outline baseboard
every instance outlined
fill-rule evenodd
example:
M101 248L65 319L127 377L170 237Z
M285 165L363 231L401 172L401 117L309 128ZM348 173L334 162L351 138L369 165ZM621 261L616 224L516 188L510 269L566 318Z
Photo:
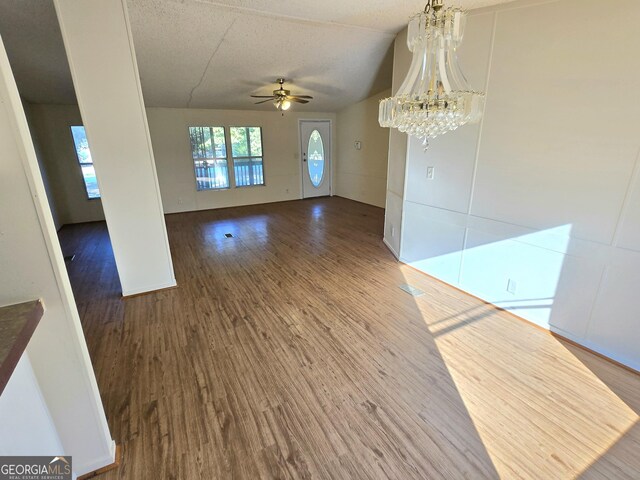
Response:
M92 478L117 468L121 465L122 461L122 449L120 445L116 445L115 450L115 457L112 463L99 468L77 477L77 480L84 480Z
M217 207L206 207L191 209L166 211L164 214L165 218L167 216L201 212L210 211L214 211L229 210L247 207L285 203L295 202L305 199L301 196L293 198L268 201L256 203L245 203L234 205L228 205ZM320 196L315 198L321 198Z
M626 362L616 359L615 354L612 354L601 349L597 345L589 344L584 344L565 335L567 334L560 333L552 327L548 331L553 336L564 342L582 350L584 350L621 368L636 374L640 376L640 366L631 362ZM528 320L516 317L526 322Z
M159 291L177 288L177 284L175 280L174 281L166 284L162 284L136 289L124 291L122 293L123 298L130 298L141 295L158 292Z
M357 203L380 209L385 210L385 206L376 205L371 203L366 202L362 200L359 200L341 195L337 194L333 194L330 196L345 199Z
M387 247L393 255L398 261L400 261L400 257L399 255L392 246L387 240L387 239L383 237L383 242Z

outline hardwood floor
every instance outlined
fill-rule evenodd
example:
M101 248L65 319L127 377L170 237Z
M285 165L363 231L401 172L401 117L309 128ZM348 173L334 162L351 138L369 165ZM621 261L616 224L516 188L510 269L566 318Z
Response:
M104 223L67 226L60 232L64 252L77 254L69 271L114 440L123 446L124 464L103 479L254 479L258 478L407 479L504 478L558 479L563 478L640 478L640 377L553 337L456 290L396 262L381 241L383 218L382 210L336 197L167 216L167 224L179 288L124 300L120 298L119 285ZM407 282L427 292L416 299L397 288Z

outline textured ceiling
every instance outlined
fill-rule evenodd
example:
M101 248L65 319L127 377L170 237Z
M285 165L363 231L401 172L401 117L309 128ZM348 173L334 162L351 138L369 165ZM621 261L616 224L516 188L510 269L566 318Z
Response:
M311 111L336 111L391 86L392 46L394 35L405 26L409 16L422 8L424 1L384 0L221 0L127 0L145 102L149 106L250 109L271 109L272 105L253 106L249 94L270 94L279 75L291 80L288 86L295 93L314 95L315 99L308 106L296 105L296 109ZM29 101L35 103L75 103L75 96L52 0L1 0L0 5L0 33L7 49L21 93ZM472 9L509 0L456 0L456 4Z

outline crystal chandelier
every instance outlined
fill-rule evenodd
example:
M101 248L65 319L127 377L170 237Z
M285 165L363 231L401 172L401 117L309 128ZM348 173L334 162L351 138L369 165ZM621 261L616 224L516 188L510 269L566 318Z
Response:
M424 11L412 17L409 21L407 43L413 57L407 76L395 96L381 100L379 108L379 122L382 127L390 127L422 139L426 151L429 139L456 129L461 126L480 119L484 104L484 93L472 90L460 68L457 57L457 49L462 42L465 20L465 12L459 8L443 8L443 0L429 0Z

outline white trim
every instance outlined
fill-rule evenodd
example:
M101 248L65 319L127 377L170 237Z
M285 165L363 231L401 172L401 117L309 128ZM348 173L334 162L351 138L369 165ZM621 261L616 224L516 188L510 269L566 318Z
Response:
M78 464L74 461L73 465L74 473L81 475L96 471L102 468L113 464L116 460L115 456L116 452L116 443L112 440L111 446L112 454L105 456L101 457L98 459L83 463L84 464Z
M470 184L469 198L466 215L471 216L471 213L475 191L479 160L486 109L489 92L489 86L491 74L495 42L497 27L498 13L494 11L492 26L489 56L484 88L485 92L485 100L479 126L473 165L471 185ZM458 271L458 276L457 281L459 285L461 281L464 269L465 253L467 249L468 234L469 228L465 226L465 231L463 237L463 243Z
M404 246L404 237L403 233L405 224L405 210L406 196L408 181L408 175L407 175L409 164L411 141L411 136L407 134L403 133L401 134L406 136L405 155L405 163L403 181L403 191L401 196L396 194L400 199L401 210L400 213L400 224L398 234L398 240L399 256L402 254Z
M611 245L615 247L619 247L620 237L627 218L627 214L630 207L632 196L634 192L634 188L638 181L640 174L640 149L637 154L632 172L626 189L622 207L619 214L611 241Z
M298 118L298 127L297 131L298 139L298 162L299 177L300 189L299 200L304 198L303 172L302 161L302 146L301 123L302 119Z
M122 290L122 296L125 297L146 293L150 293L156 291L176 287L177 283L175 280L167 283L151 285L130 290Z
M491 75L494 49L497 27L497 12L496 12L493 19L488 64L485 79L485 100L479 126L475 152L469 196L469 201L467 207L467 214L471 214L475 189L482 138L487 102L488 104L489 86Z
M390 242L388 242L386 238L383 237L383 242L387 247L393 255L398 261L402 261L399 256L399 255L392 246Z

